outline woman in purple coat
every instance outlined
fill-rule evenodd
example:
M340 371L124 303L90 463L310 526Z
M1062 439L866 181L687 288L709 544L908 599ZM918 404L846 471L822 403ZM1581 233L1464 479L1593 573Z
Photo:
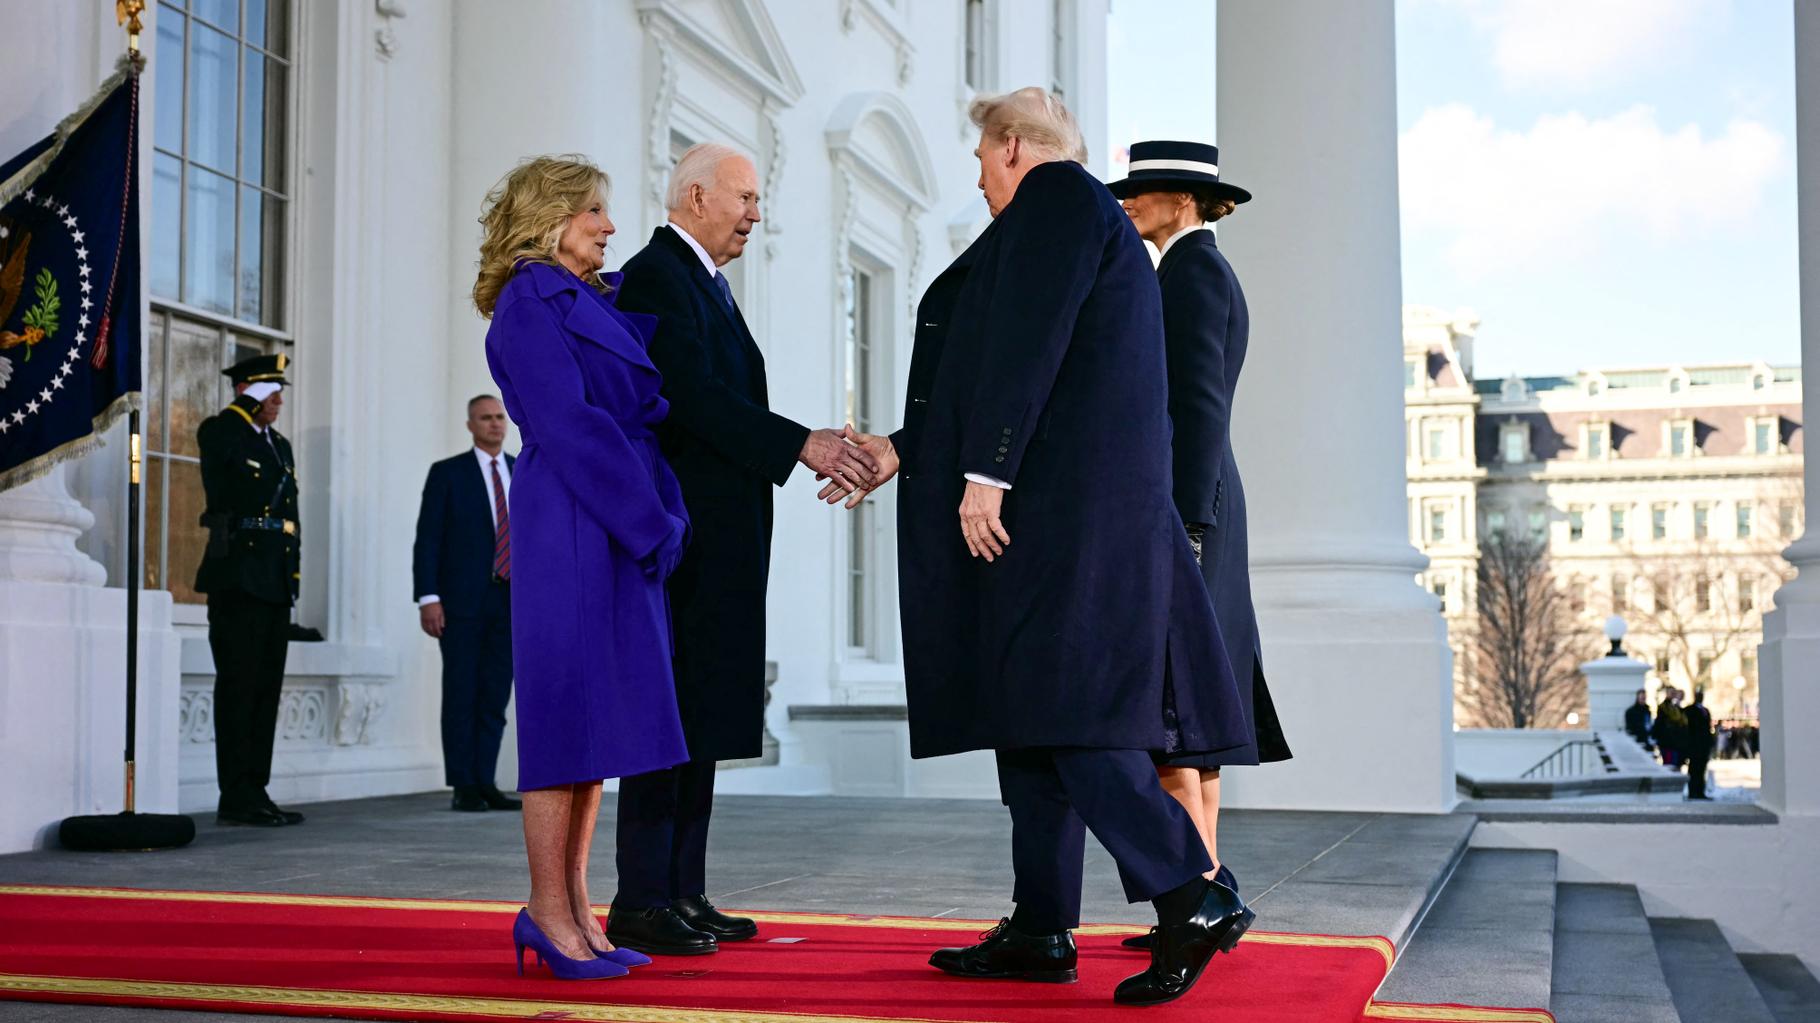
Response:
M615 230L606 212L607 177L582 157L539 157L520 164L488 197L475 304L492 322L485 341L489 367L524 442L512 481L510 549L496 556L495 573L510 577L519 768L532 896L513 929L521 968L525 947L536 950L560 978L616 977L649 960L634 951L612 948L592 910L587 887L587 863L604 778L641 774L687 760L671 674L672 641L664 585L684 549L689 529L680 489L651 432L667 413L659 375L645 353L655 319L618 311L611 296L619 275L601 273L607 239Z

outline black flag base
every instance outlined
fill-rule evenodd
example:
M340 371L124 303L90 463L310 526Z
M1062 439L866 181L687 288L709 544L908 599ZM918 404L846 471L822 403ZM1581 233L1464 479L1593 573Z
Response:
M128 811L117 814L76 816L63 819L59 831L59 839L63 848L76 851L150 851L180 847L188 844L194 839L196 831L193 819L186 815L137 813Z

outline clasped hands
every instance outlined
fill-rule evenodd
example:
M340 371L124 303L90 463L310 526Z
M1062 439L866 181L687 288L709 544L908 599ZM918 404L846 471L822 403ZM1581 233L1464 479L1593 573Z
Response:
M817 498L830 505L844 502L847 509L856 508L869 493L895 477L901 462L888 436L859 433L849 424L839 431L827 430L813 432L799 459L817 471L817 481L827 481ZM971 555L991 562L1002 556L1011 539L1000 520L1005 489L968 481L959 511L961 530ZM811 452L825 439L827 445L816 452L820 462L811 460Z

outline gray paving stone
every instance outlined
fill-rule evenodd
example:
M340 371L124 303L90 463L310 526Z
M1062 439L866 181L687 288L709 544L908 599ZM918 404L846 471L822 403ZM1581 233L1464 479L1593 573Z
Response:
M1728 1023L1775 1023L1773 1015L1716 923L1709 920L1662 918L1649 920L1661 967L1677 1010L1684 1020L1724 1020Z
M1648 936L1650 931L1639 897L1634 887L1626 885L1593 884L1564 884L1557 887L1556 932L1624 933Z
M1379 995L1385 1000L1417 1003L1456 1002L1506 1008L1537 1008L1549 1005L1554 946L1555 855L1551 852L1469 849L1400 956Z
M1760 993L1777 1023L1820 1023L1820 983L1796 956L1783 954L1740 954L1738 958Z
M1557 886L1550 1006L1559 1023L1602 1023L1607 1020L1680 1023L1638 895L1632 886L1561 884Z

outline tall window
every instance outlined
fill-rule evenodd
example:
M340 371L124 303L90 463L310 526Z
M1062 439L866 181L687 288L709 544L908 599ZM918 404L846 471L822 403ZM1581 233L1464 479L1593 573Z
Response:
M1438 579L1433 582L1433 592L1439 600L1443 613L1446 613L1448 609L1448 588L1445 580Z
M1664 504L1658 504L1651 507L1651 539L1660 540L1666 539L1668 532L1668 522L1669 506Z
M1795 534L1795 503L1788 501L1784 501L1778 504L1778 524L1780 535L1785 538L1793 538Z
M1586 458L1591 459L1603 459L1606 453L1607 429L1606 424L1592 424L1587 427Z
M1706 539L1709 535L1709 524L1711 504L1707 502L1698 502L1694 505L1693 514L1694 527L1693 534L1695 539Z
M1754 531L1754 506L1745 501L1740 501L1736 507L1736 536L1741 539L1752 538Z
M1630 610L1629 590L1630 586L1629 576L1623 574L1615 574L1611 581L1612 600L1614 613L1621 613Z
M197 522L204 505L195 436L202 420L220 410L232 394L220 371L251 355L285 350L291 341L284 313L289 275L285 260L289 216L290 0L181 0L158 4L153 61L154 75L152 221L146 238L152 313L146 356L145 585L170 590L179 604L203 601L189 587L207 537Z
M1702 652L1697 659L1698 666L1697 683L1711 683L1711 671L1715 658L1711 652Z
M1568 509L1569 535L1569 541L1576 542L1582 540L1584 535L1584 509L1578 506L1573 506Z
M1521 425L1505 427L1501 435L1503 461L1507 464L1520 464L1527 461L1528 449L1527 429Z
M1436 507L1429 510L1429 538L1431 542L1439 542L1446 539L1446 511L1442 508Z
M1439 427L1432 427L1427 431L1428 447L1428 458L1432 461L1438 461L1447 457L1446 430Z
M1627 510L1624 506L1614 505L1610 507L1609 516L1610 538L1614 543L1626 539L1626 528Z
M1776 448L1776 425L1774 421L1766 420L1760 420L1754 423L1753 436L1753 449L1756 454L1765 455L1774 453Z
M1547 512L1542 509L1532 509L1529 514L1529 527L1532 538L1538 541L1547 540Z
M1677 423L1670 426L1669 431L1669 454L1673 457L1685 457L1689 452L1689 428L1686 424Z
M1701 576L1696 579L1694 590L1696 610L1703 612L1712 611L1711 580L1707 577Z
M987 31L987 0L964 0L963 19L964 42L963 71L966 85L975 92L983 92L988 90L987 71L989 61Z
M1755 578L1748 575L1741 575L1738 581L1738 608L1740 612L1748 612L1755 609Z
M1501 509L1493 509L1486 512L1486 532L1493 537L1498 537L1504 533L1506 520L1506 513Z
M1417 378L1417 361L1412 359L1406 359L1404 363L1405 375L1405 386L1406 390L1415 389Z
M1064 101L1072 101L1072 84L1074 80L1073 25L1074 0L1052 0L1052 13L1051 92Z
M846 421L863 433L873 429L872 381L875 371L874 277L858 267L851 274L847 315L850 319L846 351L845 402ZM849 520L848 565L848 647L869 651L873 647L876 529L875 502L869 499L854 510Z

